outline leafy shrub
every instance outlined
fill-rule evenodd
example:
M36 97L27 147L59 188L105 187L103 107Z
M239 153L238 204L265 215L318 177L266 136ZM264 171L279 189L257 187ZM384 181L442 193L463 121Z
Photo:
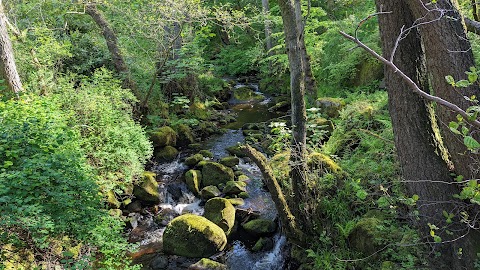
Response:
M75 115L75 118L71 119L72 123L82 136L81 146L86 152L89 161L98 177L98 183L104 192L113 189L123 190L133 183L138 175L143 172L145 163L152 153L152 147L142 127L132 119L132 111L135 98L129 90L121 88L119 81L113 78L111 73L103 68L94 73L91 78L81 78L78 89L66 80L59 83L64 87L56 92L56 99L61 105L63 109Z

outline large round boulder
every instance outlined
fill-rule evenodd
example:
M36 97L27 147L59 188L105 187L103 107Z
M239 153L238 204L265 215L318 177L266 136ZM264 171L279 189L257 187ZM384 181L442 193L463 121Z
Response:
M160 202L158 189L159 186L155 178L156 174L152 172L144 172L143 175L140 185L136 185L133 190L133 194L134 194L136 198L142 201L153 203L158 203Z
M176 159L179 153L179 152L175 147L171 146L166 146L162 148L155 151L155 155L158 160L165 161L172 161Z
M222 192L228 195L237 195L243 192L244 192L248 191L246 189L247 184L245 182L239 181L231 181L227 182Z
M224 249L227 243L227 239L224 231L218 226L204 217L191 214L186 214L173 219L167 226L163 235L163 244L164 252L168 254L172 254L187 257L209 257Z
M158 129L152 132L151 131L150 137L153 143L154 147L159 147L172 146L176 145L176 143L177 133L170 127L166 126Z
M232 169L223 165L219 163L213 162L207 162L203 165L202 169L203 181L204 186L213 185L218 186L216 185L228 183L226 182L230 181L234 181L234 173Z
M204 217L213 222L223 229L226 235L229 235L235 223L235 209L233 205L232 205L230 201L224 198L212 198L206 202L205 207Z

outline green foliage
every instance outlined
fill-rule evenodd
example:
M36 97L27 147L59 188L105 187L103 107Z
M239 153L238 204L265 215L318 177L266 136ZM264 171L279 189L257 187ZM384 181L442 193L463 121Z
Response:
M136 178L144 171L144 165L152 153L152 147L143 129L132 118L132 106L135 98L128 89L121 88L119 81L112 78L112 74L104 69L96 71L91 78L77 78L81 81L76 89L67 79L58 82L64 87L56 93L55 98L63 109L75 115L72 123L82 136L81 145L86 152L90 163L98 176L97 181L103 192L113 189L120 192L133 183Z

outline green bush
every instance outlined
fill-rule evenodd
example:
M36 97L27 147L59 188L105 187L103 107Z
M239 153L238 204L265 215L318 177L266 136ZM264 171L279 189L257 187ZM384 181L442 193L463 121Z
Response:
M71 120L73 125L82 135L81 146L86 152L89 161L98 176L98 183L103 192L114 189L118 191L123 190L133 183L138 176L144 171L144 166L147 160L152 154L152 147L143 128L132 119L132 111L135 98L128 89L121 88L119 81L113 78L111 72L101 68L95 72L92 77L81 79L80 86L76 88L66 80L60 83L63 87L55 96L57 101L61 104L63 109L75 115Z

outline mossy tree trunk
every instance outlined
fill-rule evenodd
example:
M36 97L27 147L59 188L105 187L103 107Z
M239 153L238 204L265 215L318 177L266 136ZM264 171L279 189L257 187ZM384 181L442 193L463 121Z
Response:
M23 90L22 84L19 75L17 71L14 57L12 44L8 34L7 27L7 18L4 9L2 0L0 0L0 72L1 78L5 80L6 85L9 90L14 93L17 98Z
M420 219L417 223L421 233L430 243L433 249L442 253L442 257L430 259L433 269L470 269L476 254L472 248L471 235L467 226L460 221L460 214L457 208L463 203L454 200L453 195L459 193L457 186L452 184L453 180L446 162L437 154L438 150L435 146L432 125L432 119L427 106L420 96L411 91L408 85L401 80L395 71L387 67L385 71L385 79L389 97L389 109L392 120L398 157L402 170L402 177L406 181L406 186L410 196L415 194L419 196L417 205L420 215ZM399 42L393 61L398 68L403 71L423 89L429 89L429 82L426 70L426 61L422 43L421 31L415 28ZM390 59L394 47L402 26L412 26L416 18L405 1L387 0L376 0L377 10L392 13L379 15L379 23L384 57ZM429 223L441 228L435 233L442 238L446 243L435 243L430 235ZM442 211L457 214L452 223L448 225ZM459 248L463 249L463 256L458 256ZM451 236L448 231L452 232Z

